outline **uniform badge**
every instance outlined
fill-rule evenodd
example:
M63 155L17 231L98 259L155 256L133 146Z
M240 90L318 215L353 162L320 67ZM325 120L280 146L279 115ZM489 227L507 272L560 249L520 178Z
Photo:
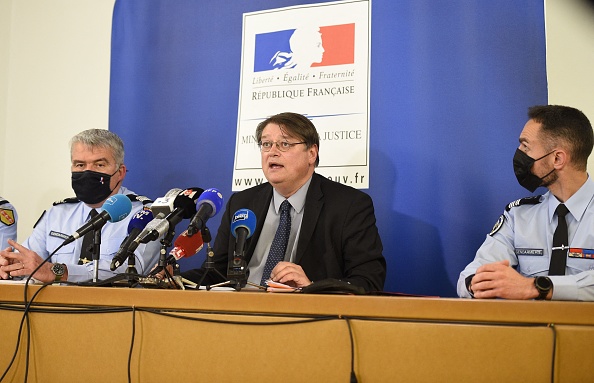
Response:
M517 257L518 256L543 256L544 254L544 250L542 249L522 248L516 248L514 251Z
M594 259L594 249L573 248L570 248L569 251L568 256L572 258L583 258Z
M489 235L492 236L501 229L505 220L505 216L502 214L497 221L493 227Z
M14 211L11 209L0 209L0 222L7 226L12 226L14 223L15 225Z
M68 239L69 237L69 235L55 231L51 230L49 233L49 236L63 239L64 240Z

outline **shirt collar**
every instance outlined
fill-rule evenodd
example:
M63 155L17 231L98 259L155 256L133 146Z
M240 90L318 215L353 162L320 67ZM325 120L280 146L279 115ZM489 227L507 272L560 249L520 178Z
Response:
M594 196L594 182L588 175L588 178L584 184L564 203L573 217L579 222L583 216L587 208ZM557 207L560 203L552 193L548 192L547 194L548 199L549 221L551 223Z
M288 199L292 207L297 213L301 213L304 206L308 188L311 182L312 178L311 176L302 187L301 187L292 195ZM286 199L275 189L273 189L273 200L274 208L277 214L279 213L280 205Z

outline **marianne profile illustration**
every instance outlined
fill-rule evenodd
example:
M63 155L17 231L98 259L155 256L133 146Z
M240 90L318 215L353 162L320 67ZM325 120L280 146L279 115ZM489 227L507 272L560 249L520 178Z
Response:
M295 29L289 40L290 52L277 51L270 60L269 64L274 69L310 68L312 64L322 62L324 51L322 40L322 35L319 27L305 27Z
M298 26L293 29L276 30L255 34L254 45L254 72L260 72L287 69L307 70L311 67L317 67L354 64L355 23L346 24L314 26Z

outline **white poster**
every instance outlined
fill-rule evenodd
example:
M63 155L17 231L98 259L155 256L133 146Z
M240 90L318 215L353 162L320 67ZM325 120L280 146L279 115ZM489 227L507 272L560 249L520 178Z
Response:
M312 4L243 14L243 41L237 135L232 191L238 191L266 182L261 169L261 157L255 136L257 124L269 116L282 112L293 112L303 114L313 122L320 136L320 162L316 172L338 182L357 188L369 188L369 132L370 26L371 2L366 0Z

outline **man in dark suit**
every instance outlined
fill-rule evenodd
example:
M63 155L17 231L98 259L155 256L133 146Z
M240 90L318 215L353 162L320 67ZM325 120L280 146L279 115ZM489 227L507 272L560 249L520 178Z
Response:
M228 260L233 254L236 241L231 232L231 219L238 209L251 209L257 217L257 225L254 234L246 242L245 258L249 269L248 282L262 286L267 279L297 287L305 287L320 280L331 278L340 279L371 292L383 290L386 272L386 264L382 253L383 247L378 233L372 200L367 194L353 188L337 183L315 173L314 169L318 164L319 135L311 121L302 115L291 113L282 113L268 118L258 125L256 135L261 152L263 173L269 182L232 195L228 202L214 245L214 266L222 275L226 275ZM204 265L199 269L187 271L182 275L187 279L198 282L205 272ZM202 284L213 284L223 281L217 273L208 273ZM281 225L286 230L283 243L278 240ZM274 262L273 252L282 253L280 261Z

